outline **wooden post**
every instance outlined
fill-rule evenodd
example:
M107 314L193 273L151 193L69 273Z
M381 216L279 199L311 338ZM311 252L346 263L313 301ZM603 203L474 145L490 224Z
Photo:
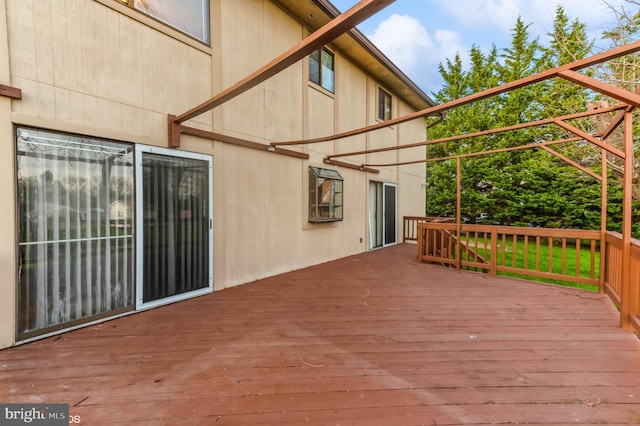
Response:
M169 141L168 146L170 148L180 148L181 144L180 133L181 135L181 124L175 121L175 115L168 115L167 121L168 127L168 137Z
M622 285L620 315L620 326L627 331L632 329L630 318L631 312L633 305L637 305L637 301L632 301L632 297L635 292L636 296L638 283L631 283L631 245L632 193L633 161L633 139L632 112L628 111L625 113L624 130L624 148L625 152L624 167L623 200L622 235Z
M456 255L456 266L458 270L461 270L461 252L460 248L461 232L461 160L458 156L456 159L456 185L457 189L456 202L457 203L456 208L456 245L455 249Z
M403 243L406 243L407 239L407 217L403 217Z
M492 227L491 234L491 254L490 267L491 265L490 273L495 276L497 275L498 251L498 236L497 227Z
M606 269L606 244L607 222L608 192L608 171L607 152L603 148L601 151L601 183L602 187L601 192L601 222L600 229L601 227L600 246L600 266L599 289L600 294L604 293L605 280L606 274L605 267Z

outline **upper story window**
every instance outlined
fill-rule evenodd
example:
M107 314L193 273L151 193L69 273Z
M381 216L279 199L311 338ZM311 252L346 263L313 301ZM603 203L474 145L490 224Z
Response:
M123 3L155 18L205 43L210 44L209 4L209 0L117 0Z
M312 53L309 57L309 80L319 85L330 92L334 93L334 54L324 47Z
M392 96L381 88L379 88L378 99L378 119L384 121L392 119Z

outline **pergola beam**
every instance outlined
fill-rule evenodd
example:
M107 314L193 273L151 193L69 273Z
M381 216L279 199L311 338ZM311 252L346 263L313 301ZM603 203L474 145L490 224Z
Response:
M565 71L559 72L559 76L567 80L582 86L586 88L591 89L616 99L620 101L635 107L640 107L640 95L629 91L597 80L571 70L567 70Z
M454 155L442 157L424 159L393 163L379 164L363 164L363 166L378 167L406 165L426 163L456 159L475 157L498 153L543 147L558 144L578 141L583 139L580 137L576 136L574 137L558 140L530 144L484 151Z
M621 104L610 107L597 110L586 111L579 113L572 114L559 117L518 124L499 128L453 136L449 137L414 143L350 152L328 155L327 159L350 156L368 154L418 147L448 142L489 135L549 124L555 124L556 120L570 120L625 109L626 105Z
M207 131L191 127L180 125L182 133L207 139L235 145L258 150L271 152L292 157L303 159L308 159L309 155L306 153L275 147L275 148L265 144L251 141L214 132Z
M22 92L20 88L18 88L2 84L0 84L0 96L8 97L14 99L22 99Z
M540 147L550 154L569 164L583 172L589 175L597 180L601 181L603 180L602 176L585 167L563 155L553 150L547 146Z
M625 152L607 144L604 142L586 133L566 122L558 119L555 120L557 125L595 145L596 145L610 153L615 155L622 159L626 158L625 157Z
M338 161L337 160L325 159L324 162L326 164L336 165L339 166L356 170L377 174L381 172L377 169L367 167L363 165L357 165L349 163Z
M392 126L428 116L440 114L448 110L507 92L555 77L566 71L575 71L613 59L640 51L640 40L627 45L622 46L573 62L527 77L454 100L418 111L407 115L365 127L336 134L312 139L271 143L275 146L310 144L330 141L358 135L380 129ZM601 85L612 86L599 82L598 86L588 87L598 91ZM564 73L569 77L575 77L571 74Z
M270 78L351 29L360 23L395 1L396 0L361 0L360 2L319 29L287 51L227 89L199 105L180 115L170 118L169 125L170 146L176 147L180 145L179 138L179 132L172 128L178 127L181 123L198 116L238 96ZM173 139L178 135L178 140Z
M607 129L601 135L602 139L607 139L624 120L625 115L625 111L620 111L612 121L609 125ZM634 93L640 94L640 85L638 85ZM631 112L635 108L632 106L627 106L627 111Z

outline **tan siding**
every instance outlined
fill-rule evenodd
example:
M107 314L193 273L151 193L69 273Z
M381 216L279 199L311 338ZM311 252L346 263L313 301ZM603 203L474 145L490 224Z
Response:
M264 218L268 196L273 193L276 197L274 189L266 185L266 157L262 152L236 147L225 147L224 154L225 172L223 194L225 241L217 241L218 253L224 256L226 276L222 278L225 286L247 282L257 275L266 274L267 266L265 262L265 257L268 250L264 234L267 228Z
M15 250L17 241L15 206L10 200L16 200L15 186L15 151L13 147L13 133L11 121L11 106L14 101L4 97L0 97L0 139L4 141L0 146L0 195L4 201L0 206L0 234L4 237L0 239L0 325L0 349L12 345L15 340L16 294L16 266L17 256ZM5 14L5 0L0 0L0 84L10 84L10 58L7 40L7 18Z
M33 115L46 119L77 122L98 129L124 128L138 132L137 136L156 138L164 143L167 113L180 113L211 96L211 59L209 55L182 43L96 2L74 0L50 2L10 0L7 5L10 27L12 76L25 92L25 99L16 108L16 112ZM132 125L131 116L146 119L143 126ZM211 113L194 120L203 123L211 123ZM132 111L131 107L142 109L142 114Z
M425 213L425 189L422 185L425 181L425 163L418 163L420 164L408 165L399 167L398 194L400 209L399 214L398 235L402 237L402 216L423 216ZM399 134L399 139L405 144L424 141L426 137L425 123L423 119L418 119L400 126ZM410 161L424 159L426 150L425 147L416 147L414 148L398 150L398 161ZM406 115L413 111L405 104L399 101L398 108L398 115Z
M307 120L307 128L305 134L305 138L312 138L330 135L335 133L335 118L334 114L335 102L334 96L328 94L310 83L308 87ZM309 152L316 155L311 160L321 162L323 157L334 152L334 142L324 142L309 145Z
M10 34L19 34L19 36L14 36L9 47L9 52L12 74L19 75L26 79L36 80L36 62L35 35L32 29L34 28L33 6L32 1L26 0L22 2L11 1L7 2L7 19L6 23Z
M337 115L337 123L336 130L338 133L363 127L368 124L367 119L369 110L368 105L369 101L366 90L367 82L367 76L358 68L346 60L339 60L337 63L337 73L339 76L336 81L337 85L336 94L338 101L336 105ZM336 153L341 153L362 150L366 150L366 135L360 135L354 137L343 139L336 144ZM358 156L354 157L346 157L345 161L361 164L365 162L365 156Z

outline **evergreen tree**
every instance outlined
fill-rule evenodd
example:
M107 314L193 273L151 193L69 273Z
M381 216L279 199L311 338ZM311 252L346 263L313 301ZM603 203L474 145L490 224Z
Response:
M427 183L425 211L427 215L442 216L454 216L456 202L455 173L456 167L453 161L440 161L426 164ZM439 71L445 82L443 88L433 96L437 103L445 103L468 95L468 89L465 84L465 75L460 55L457 53L452 61L447 58L446 65L439 64ZM457 134L458 128L464 122L465 108L461 107L447 112L446 120L428 131L428 136L431 140ZM449 144L427 145L427 158L439 158L451 155Z
M463 71L461 57L457 54L453 62L447 61L446 67L440 66L439 70L446 83L445 87L434 96L437 101L442 103L457 99L495 86L499 82L496 70L497 64L497 51L495 47L486 56L477 46L473 46L470 52L471 66L469 71ZM487 99L448 111L445 121L429 131L429 139L433 140L455 135L461 132L470 133L485 130L496 126L492 119L496 115L492 110L495 101ZM432 201L427 206L427 215L450 216L455 215L456 201L456 161L451 161L427 163L427 180L429 184L427 191L427 199ZM464 139L427 147L427 158L433 158L481 151L485 148L478 140ZM474 191L464 191L463 205L471 209L462 213L474 217L482 211L481 195ZM486 180L486 175L473 168L466 167L462 174L464 187L477 188L481 180ZM463 166L470 164L463 161Z
M486 212L492 222L507 224L558 227L597 228L599 224L600 190L599 182L542 150L526 149L462 159L462 216L473 219ZM440 67L446 85L434 97L439 102L446 102L518 79L585 57L590 51L591 43L587 41L585 26L578 21L571 21L560 6L556 11L552 41L547 49L536 39L531 39L527 26L519 17L512 31L512 41L509 47L498 51L495 45L487 55L474 45L470 52L470 65L468 71L464 70L460 56ZM469 133L583 111L589 101L589 92L559 79L532 85L448 111L445 122L428 131L431 140L464 133ZM568 136L564 130L549 126L543 128L537 127L428 147L428 157L433 158L529 144ZM455 215L455 160L428 164L427 215Z

